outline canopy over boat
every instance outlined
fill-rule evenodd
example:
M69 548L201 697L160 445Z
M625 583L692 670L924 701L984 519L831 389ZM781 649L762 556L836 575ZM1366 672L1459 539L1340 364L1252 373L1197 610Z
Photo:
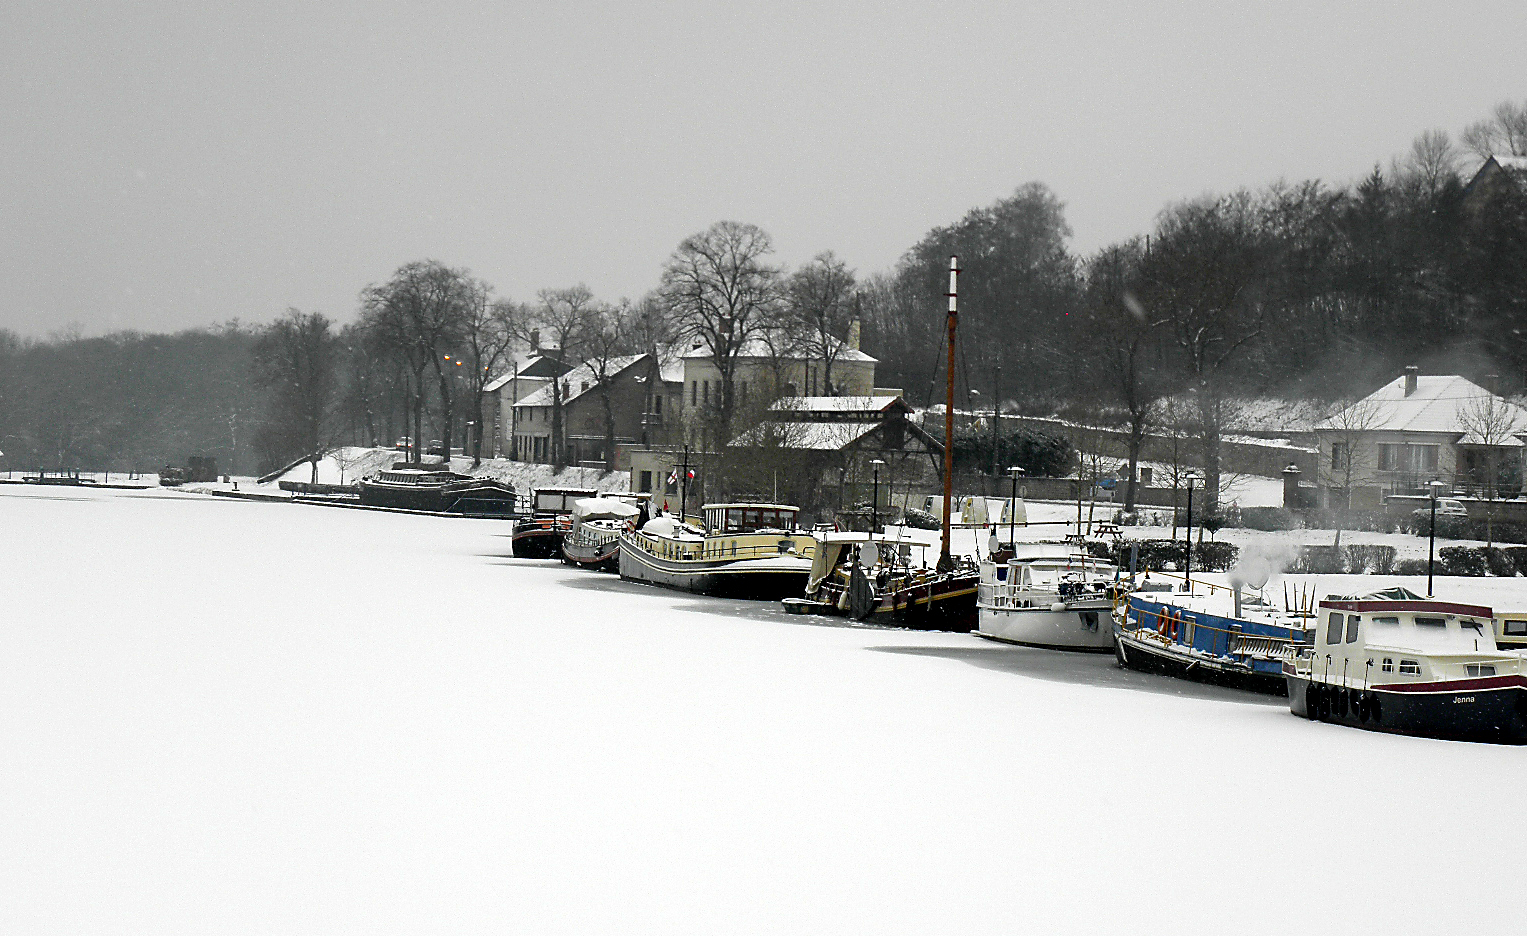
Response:
M610 498L600 497L578 499L574 503L572 511L573 522L582 522L599 519L626 520L637 517L640 512L638 508L628 503Z

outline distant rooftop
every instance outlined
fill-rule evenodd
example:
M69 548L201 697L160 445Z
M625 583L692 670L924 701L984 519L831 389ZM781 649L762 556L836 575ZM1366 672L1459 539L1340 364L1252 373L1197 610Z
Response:
M1405 391L1407 378L1402 375L1342 412L1347 414L1362 407L1360 415L1350 419L1350 425L1370 431L1391 431L1465 434L1469 432L1467 410L1494 396L1506 419L1511 420L1511 434L1527 433L1527 411L1458 375L1417 376L1415 388L1408 396ZM1316 424L1315 430L1335 430L1342 427L1343 417L1339 414ZM1459 440L1464 444L1479 444L1470 434Z

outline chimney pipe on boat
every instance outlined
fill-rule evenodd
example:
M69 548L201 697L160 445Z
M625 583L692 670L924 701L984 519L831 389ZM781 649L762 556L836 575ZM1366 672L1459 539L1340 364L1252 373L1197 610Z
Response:
M1240 583L1234 583L1234 616L1238 621L1242 615L1242 591Z

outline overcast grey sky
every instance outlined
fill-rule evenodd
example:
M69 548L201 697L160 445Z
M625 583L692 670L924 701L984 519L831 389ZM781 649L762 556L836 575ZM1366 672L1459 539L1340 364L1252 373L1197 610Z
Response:
M1146 230L1166 202L1287 177L1349 181L1402 150L1425 128L1459 131L1502 100L1527 98L1527 3L1152 3L604 4L534 3L4 2L0 14L0 325L36 336L75 322L91 335L122 328L169 330L230 319L266 321L290 305L350 319L358 290L406 262L427 257L470 268L512 299L583 280L602 298L635 297L655 285L662 262L683 237L725 217L758 224L772 233L784 264L833 248L864 274L887 268L927 231L1038 179L1058 192L1082 251Z

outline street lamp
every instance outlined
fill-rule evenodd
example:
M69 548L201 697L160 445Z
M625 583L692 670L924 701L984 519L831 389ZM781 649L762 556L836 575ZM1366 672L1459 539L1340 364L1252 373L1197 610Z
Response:
M1016 554L1016 538L1015 534L1016 514L1016 502L1018 494L1018 484L1020 476L1026 471L1020 466L1012 466L1008 468L1012 481L1012 485L1009 508L1010 542L1015 556Z
M873 468L872 514L870 528L871 535L875 534L878 523L878 474L880 467L886 464L883 460L877 458L870 461Z
M1192 515L1193 489L1194 483L1197 479L1196 474L1189 472L1185 478L1187 485L1187 511L1185 527L1186 533L1186 554L1184 568L1184 590L1191 592L1192 529Z
M1444 485L1440 480L1434 479L1428 483L1430 495L1430 523L1429 540L1427 598L1433 597L1433 569L1435 546L1435 525L1438 490Z

